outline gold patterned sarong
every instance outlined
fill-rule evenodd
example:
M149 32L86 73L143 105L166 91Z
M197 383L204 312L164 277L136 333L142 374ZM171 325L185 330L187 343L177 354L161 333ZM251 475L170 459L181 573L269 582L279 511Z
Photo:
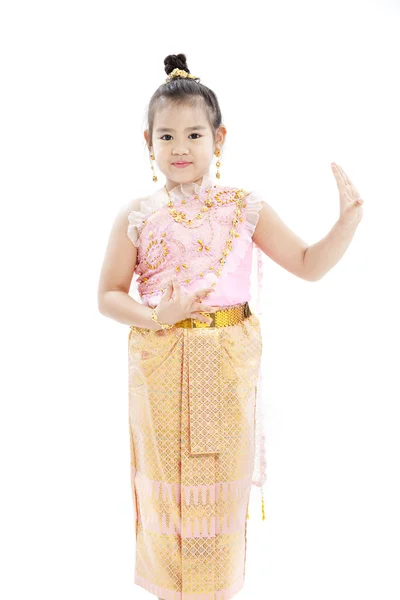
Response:
M256 387L261 362L262 344L259 319L253 314L237 324L218 328L175 328L157 331L139 328L129 329L129 424L131 451L131 476L136 542L135 583L161 598L168 600L228 600L243 587L245 571L247 514L255 456L255 409Z

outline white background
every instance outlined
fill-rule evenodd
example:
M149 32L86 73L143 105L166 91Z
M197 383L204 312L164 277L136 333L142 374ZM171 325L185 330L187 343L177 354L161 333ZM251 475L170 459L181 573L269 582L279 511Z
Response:
M120 207L134 197L153 192L164 180L154 185L143 134L149 97L165 79L164 58L169 54L186 53L189 69L217 93L228 132L221 167L221 184L259 189L291 229L311 245L326 235L339 215L339 195L330 164L333 160L343 167L364 199L364 216L343 259L317 283L303 282L265 257L263 326L267 437L266 521L261 521L260 494L253 488L248 525L246 579L238 598L333 600L400 598L399 361L399 110L400 2L363 0L248 2L77 2L4 2L0 14L1 86L1 254L2 260L1 495L1 562L0 595L7 600L39 597L43 600L123 600L151 598L149 593L133 583L135 549L130 484L128 409L127 326L103 317L97 309L97 285L111 224Z

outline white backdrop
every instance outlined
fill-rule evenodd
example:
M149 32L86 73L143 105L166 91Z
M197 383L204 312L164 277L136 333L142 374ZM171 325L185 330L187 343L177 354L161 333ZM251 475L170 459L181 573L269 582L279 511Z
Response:
M344 257L322 280L312 283L296 278L265 256L263 328L267 439L266 521L261 521L260 495L253 489L250 506L245 587L237 598L332 600L400 598L399 382L395 372L399 361L399 179L400 91L398 84L400 45L399 2L358 0L253 2L152 3L71 1L5 2L0 12L1 83L1 237L2 276L1 479L1 597L11 600L39 597L43 600L121 600L150 598L150 594L133 583L135 548L129 472L127 326L103 317L97 310L97 284L111 226L118 209L132 198L152 192L165 180L154 183L143 136L145 112L152 93L165 79L163 60L169 54L186 53L190 70L217 93L228 132L221 165L221 184L259 189L287 224L310 245L326 235L339 215L338 189L329 164L333 161L342 166L364 198L364 216Z

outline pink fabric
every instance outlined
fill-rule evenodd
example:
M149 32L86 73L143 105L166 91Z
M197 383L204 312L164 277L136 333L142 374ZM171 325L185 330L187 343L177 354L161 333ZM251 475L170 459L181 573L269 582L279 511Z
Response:
M169 192L176 208L183 212L196 223L196 228L192 229L181 223L177 223L171 216L167 205L168 197L166 190L162 188L142 200L139 211L132 211L129 216L128 236L138 249L138 259L135 271L137 278L139 294L143 303L152 307L157 305L163 292L172 276L176 275L181 286L188 293L214 284L215 288L208 296L207 303L213 306L226 306L251 300L250 293L250 276L252 268L253 245L252 238L258 219L258 214L262 205L260 195L249 192L245 199L245 205L237 231L239 237L233 238L232 251L228 254L224 265L219 265L218 260L222 255L226 242L230 237L229 232L236 207L236 203L214 207L206 212L201 211L208 196L207 190L212 190L211 198L215 198L215 194L220 193L223 200L234 197L236 188L216 185L208 174L203 179L202 185L192 184L179 185ZM217 277L216 270L221 267L221 276ZM211 263L215 265L214 270L207 270ZM202 219L195 219L200 212Z
M203 518L202 525L200 530L198 517L183 520L181 516L172 515L168 527L163 514L162 520L154 519L152 504L153 500L161 496L163 500L173 499L179 503L183 492L186 505L192 504L196 505L201 504L205 507L207 494L209 494L210 502L218 501L220 497L226 500L233 497L237 500L242 499L246 501L249 488L251 483L247 477L241 480L224 482L201 486L201 494L199 494L199 486L195 485L169 484L147 478L142 472L138 471L135 477L135 485L141 497L148 501L142 504L141 521L146 528L161 533L179 533L183 538L198 537L212 537L217 533L232 533L242 530L246 516L246 510L240 511L235 515L224 514L221 528L219 519L210 518L210 523L208 527L207 518Z

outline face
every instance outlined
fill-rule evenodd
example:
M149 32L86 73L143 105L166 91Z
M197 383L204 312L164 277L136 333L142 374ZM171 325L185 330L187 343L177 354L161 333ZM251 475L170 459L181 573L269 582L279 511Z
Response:
M222 149L226 133L226 128L222 126L217 130L215 143L206 115L204 108L199 101L197 107L179 106L168 103L158 108L155 115L152 144L149 138L149 133L147 129L144 133L145 138L154 155L157 167L166 176L166 186L168 190L181 183L194 182L200 184L203 176L209 171L216 149ZM191 163L182 169L173 164L178 161Z

